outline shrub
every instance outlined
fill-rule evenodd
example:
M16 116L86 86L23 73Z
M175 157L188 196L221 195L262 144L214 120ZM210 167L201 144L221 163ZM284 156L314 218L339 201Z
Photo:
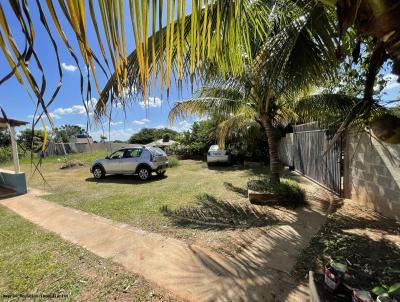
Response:
M167 147L166 152L167 150L167 154L171 154L179 156L183 158L194 158L200 156L201 156L206 152L203 146L199 143L192 143L194 144L186 145L174 145Z
M174 167L179 166L180 163L177 157L173 156L169 156L168 158L169 166L170 168Z
M252 180L248 182L248 188L255 191L264 191L274 193L278 196L278 200L277 200L280 204L292 207L297 207L306 204L306 195L305 190L301 188L299 184L293 180L285 178L281 179L280 183L277 184L272 182L269 178L262 178L264 179Z
M6 147L0 147L0 163L10 161L12 158L11 149L12 148L8 146Z

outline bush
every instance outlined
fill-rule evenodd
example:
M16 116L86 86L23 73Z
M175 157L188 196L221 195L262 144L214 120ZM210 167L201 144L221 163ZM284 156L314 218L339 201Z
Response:
M170 168L174 167L179 166L180 163L178 159L176 158L178 157L173 156L169 156L168 158L169 166Z
M5 162L12 160L11 147L7 146L8 147L0 147L0 163Z
M283 205L291 207L297 207L303 205L307 203L306 199L306 195L305 190L301 188L299 184L293 180L285 178L281 179L280 183L276 184L272 182L269 178L262 178L264 179L252 180L248 182L248 188L255 191L264 191L274 193L278 196L278 202Z
M166 152L167 150L167 154L171 154L187 159L196 158L200 156L202 156L208 151L203 151L205 150L204 146L200 143L192 143L194 144L186 145L174 145L167 147Z

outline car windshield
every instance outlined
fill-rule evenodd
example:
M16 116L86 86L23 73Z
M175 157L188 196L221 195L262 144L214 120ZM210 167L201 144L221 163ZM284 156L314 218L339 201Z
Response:
M218 151L219 150L219 146L217 145L212 145L209 150L210 151Z
M157 147L152 147L148 149L150 150L150 151L153 155L158 156L167 156L167 154L161 149Z

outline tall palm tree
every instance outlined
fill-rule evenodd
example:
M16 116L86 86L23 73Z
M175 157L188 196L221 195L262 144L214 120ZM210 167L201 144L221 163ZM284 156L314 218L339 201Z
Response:
M322 6L314 5L306 14L302 13L295 18L288 20L280 20L272 24L272 30L266 44L253 43L254 63L245 67L245 72L239 76L231 75L225 78L210 66L205 73L206 85L201 89L196 98L182 102L177 103L172 109L169 116L171 123L177 118L192 114L202 115L206 114L222 116L226 118L219 126L218 133L221 143L231 131L246 128L252 124L257 123L263 127L268 143L271 174L271 180L278 183L280 179L280 170L275 129L278 123L284 123L294 118L290 104L293 94L306 89L318 82L331 76L335 68L335 44L330 37L334 27L329 14Z
M249 71L238 77L232 77L223 81L214 81L207 87L203 87L198 93L196 98L181 102L176 103L169 113L169 118L171 123L178 118L184 118L190 114L218 116L222 121L218 126L217 135L220 145L224 145L225 140L231 135L246 131L250 128L260 125L265 132L268 143L271 174L271 180L278 183L280 170L275 129L278 124L284 124L296 117L286 105L284 99L278 96L268 97L268 87L263 85L262 81L258 79L257 73Z

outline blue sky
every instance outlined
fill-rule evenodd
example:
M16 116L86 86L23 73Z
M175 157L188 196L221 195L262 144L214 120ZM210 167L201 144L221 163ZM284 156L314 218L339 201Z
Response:
M168 114L171 107L176 101L186 99L192 96L190 84L184 84L182 90L178 91L176 86L172 85L168 100L165 91L161 93L159 89L150 93L147 110L143 102L132 102L127 106L125 114L122 109L113 108L113 113L110 136L111 140L126 140L134 133L145 127L171 127L179 131L188 130L196 118L176 121L172 127L168 121ZM56 30L52 28L52 33L57 39L63 71L63 85L54 103L49 108L55 122L56 126L67 124L76 124L86 128L87 116L82 101L80 90L80 74L75 62L58 37ZM14 77L0 86L0 106L4 108L8 117L31 122L35 107L24 88ZM48 100L59 82L56 57L49 38L42 27L37 11L35 1L28 2L31 7L35 28L37 32L35 46L39 57L45 69L47 84L45 100ZM4 7L13 34L17 42L21 42L22 35L9 7L6 3ZM104 131L108 137L108 123L94 125L91 121L90 134L97 140ZM134 49L133 35L127 18L126 22L127 46L128 54ZM75 52L79 53L74 36L67 22L62 22L67 36ZM1 77L8 73L10 69L4 57L0 55ZM88 38L96 41L95 32L88 23ZM40 74L35 64L31 62L30 70L40 79ZM97 72L101 88L106 82L106 78L101 72ZM93 82L91 91L95 102L99 98ZM96 53L100 53L98 49L94 48ZM20 50L24 45L20 43ZM85 69L82 63L80 68Z
M168 101L165 91L162 95L158 89L150 94L149 108L147 111L142 102L134 102L129 105L125 113L120 109L114 111L111 125L110 140L126 140L134 133L145 127L169 127L168 114L170 107L177 101L192 97L190 84L184 84L180 94L176 86L172 86ZM52 30L53 35L57 38L64 75L62 87L55 102L49 109L52 113L57 126L64 124L76 124L86 128L87 117L82 103L80 91L80 76L74 61L61 42L55 30ZM0 106L4 108L9 117L27 121L31 121L35 107L25 90L14 78L0 86ZM58 74L56 64L56 57L47 35L41 25L34 1L28 3L32 6L33 20L37 32L36 49L44 67L47 81L47 92L44 99L48 99L58 83ZM385 92L385 99L397 99L400 91L400 84L396 82L397 78L388 73L386 77L390 80ZM12 18L9 6L5 5L5 12L11 26L12 32L18 42L21 42L22 33L18 31L17 21ZM104 131L108 137L108 125L96 125L92 123L92 127L88 131L97 140ZM173 126L176 130L180 131L189 129L192 123L196 118L177 121ZM134 47L132 33L127 19L126 26L128 52L132 51ZM73 34L68 24L64 23L65 32L76 53L78 52ZM0 56L1 76L9 72L9 68L3 56ZM95 34L89 23L88 28L89 39L95 40ZM36 66L32 62L31 71L40 78L40 74ZM100 85L104 85L107 79L98 71ZM97 99L96 89L92 89L93 98ZM24 44L19 44L21 49ZM190 11L190 5L186 10ZM98 49L93 49L98 53Z

